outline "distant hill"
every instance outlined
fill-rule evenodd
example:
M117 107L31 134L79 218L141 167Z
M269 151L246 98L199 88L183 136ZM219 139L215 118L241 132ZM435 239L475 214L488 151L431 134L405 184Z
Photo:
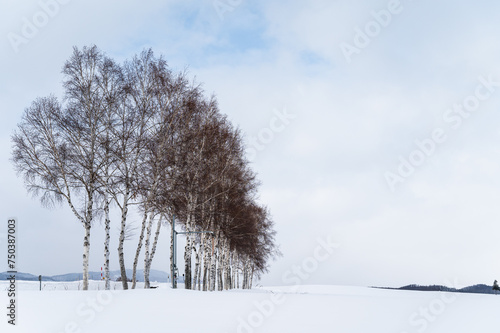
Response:
M65 282L81 280L83 275L80 273L69 273L67 274L51 276L42 276L42 281L50 281ZM164 271L152 270L150 272L150 282L168 282L168 278L169 274ZM38 275L35 275L28 273L17 272L16 277L17 280L32 281L38 281ZM89 272L89 280L101 280L101 271L98 272ZM121 276L119 269L114 271L110 271L110 278L114 281ZM137 282L144 282L144 270L137 270ZM0 280L7 280L10 275L6 272L2 272L4 273L0 273ZM127 273L128 278L132 278L132 270L128 268Z
M492 287L484 284L477 284L477 285L466 287L459 290L459 292L467 293L471 293L490 294L494 294Z
M453 292L457 292L458 290L454 288L451 288L441 285L419 286L421 285L411 284L413 285L409 285L398 288L397 289L402 290L406 290L427 291L440 291Z
M421 286L421 285L412 284L398 288L391 288L383 287L379 289L403 290L418 291L440 291L449 292L466 293L489 294L494 294L492 287L484 284L479 284L462 288L461 289L451 288L446 286L440 285Z
M39 280L38 275L33 275L28 273L24 273L18 272L16 275L16 280L33 281L37 281ZM4 273L0 273L0 281L3 280L8 280L8 279L11 274L6 273L8 272L2 272ZM54 281L51 277L43 276L42 277L44 281Z

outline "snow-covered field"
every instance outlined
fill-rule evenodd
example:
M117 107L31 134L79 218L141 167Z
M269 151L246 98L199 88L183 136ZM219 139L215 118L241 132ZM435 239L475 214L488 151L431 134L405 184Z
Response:
M168 284L161 284L158 289L145 290L141 289L125 291L119 290L103 291L101 282L92 281L92 291L79 291L80 282L64 282L44 283L44 291L39 291L38 282L17 282L17 326L7 325L7 281L0 281L1 322L0 332L58 333L75 332L175 332L217 333L230 332L322 332L355 333L405 333L424 332L457 333L461 332L500 333L500 295L479 295L437 292L398 291L357 287L335 286L266 287L244 291L240 290L209 293L179 289L173 291Z

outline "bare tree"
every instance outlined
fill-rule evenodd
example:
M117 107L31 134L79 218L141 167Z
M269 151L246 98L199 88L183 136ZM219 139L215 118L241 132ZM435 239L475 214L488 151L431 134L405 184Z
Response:
M141 157L144 151L145 142L144 138L148 128L148 123L154 111L153 98L153 79L151 73L152 52L145 51L124 65L124 82L125 100L122 107L113 108L115 124L111 129L111 134L114 145L113 152L115 169L112 182L106 190L120 211L121 215L118 255L123 290L128 289L128 279L126 273L124 253L124 243L126 239L127 219L130 204L138 197L137 186L138 175L141 171Z
M36 195L41 194L42 203L49 205L64 199L84 228L83 255L83 289L88 290L88 273L90 242L90 231L95 213L94 202L98 186L97 175L101 166L96 158L98 138L102 131L102 95L97 93L98 87L98 66L102 56L96 46L79 50L75 48L72 55L63 68L66 105L64 109L54 97L37 99L25 112L23 119L12 139L14 144L13 161L18 172L23 175L29 192Z
M112 202L112 195L114 186L113 182L116 181L117 161L116 155L114 151L117 140L116 134L118 131L116 128L118 123L118 116L121 112L116 110L125 108L126 97L126 88L122 68L108 57L104 56L99 65L100 77L99 83L100 91L105 101L103 105L104 110L103 114L104 132L99 138L98 151L97 158L102 166L98 175L100 200L103 204L104 216L105 237L104 248L104 277L106 290L110 290L110 265L109 261L110 253L110 206Z

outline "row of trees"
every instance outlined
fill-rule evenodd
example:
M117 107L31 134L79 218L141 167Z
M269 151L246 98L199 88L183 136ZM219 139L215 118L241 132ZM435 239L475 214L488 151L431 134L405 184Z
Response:
M12 135L13 149L12 159L16 169L24 178L28 191L41 199L46 207L65 201L84 228L83 251L83 288L88 289L90 234L95 221L103 218L105 235L104 262L106 286L109 290L110 222L110 209L113 205L121 213L118 256L123 288L128 289L123 245L133 222L127 219L132 205L141 211L139 240L133 261L132 288L136 287L136 274L141 252L144 256L145 287L149 288L149 273L162 226L172 222L174 216L186 231L212 231L205 234L188 234L184 253L186 289L210 290L239 287L251 288L253 277L265 272L270 259L278 253L274 240L273 224L267 209L256 202L258 182L245 157L241 134L220 112L215 97L207 98L200 87L190 82L185 72L177 73L170 69L164 59L156 57L149 49L120 65L94 46L75 49L63 68L65 97L62 102L53 96L38 98L26 110L16 132Z

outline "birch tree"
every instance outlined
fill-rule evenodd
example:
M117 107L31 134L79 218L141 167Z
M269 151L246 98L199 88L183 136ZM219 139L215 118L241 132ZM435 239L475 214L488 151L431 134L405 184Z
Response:
M152 73L151 64L153 56L151 51L145 51L124 65L124 74L126 97L123 107L116 108L116 124L113 128L112 135L115 139L113 153L116 160L116 169L113 184L107 190L121 213L118 255L123 290L128 289L128 279L126 273L124 253L124 243L126 239L127 221L129 207L137 196L137 187L138 175L141 171L141 158L145 148L145 137L150 119L154 111L153 98L154 79Z
M120 112L117 110L125 107L126 95L126 90L122 68L109 57L103 56L100 66L100 74L99 86L105 102L103 106L104 110L103 114L104 132L99 139L98 158L101 162L102 167L98 176L99 185L99 192L103 206L104 216L105 239L104 246L104 277L106 290L110 290L110 264L109 260L110 256L110 206L112 202L112 189L114 185L117 162L116 155L114 151L117 140L116 133L119 132L116 128Z
M75 49L63 68L66 106L62 106L55 97L41 98L33 102L31 107L26 110L17 132L13 136L13 161L18 172L23 175L29 192L41 195L42 203L51 204L57 201L65 200L76 217L84 228L83 251L83 289L88 290L88 274L90 243L90 232L95 213L94 202L98 188L97 175L101 166L96 158L98 138L103 132L102 116L104 100L98 90L99 63L103 57L96 47L86 47L81 50Z

